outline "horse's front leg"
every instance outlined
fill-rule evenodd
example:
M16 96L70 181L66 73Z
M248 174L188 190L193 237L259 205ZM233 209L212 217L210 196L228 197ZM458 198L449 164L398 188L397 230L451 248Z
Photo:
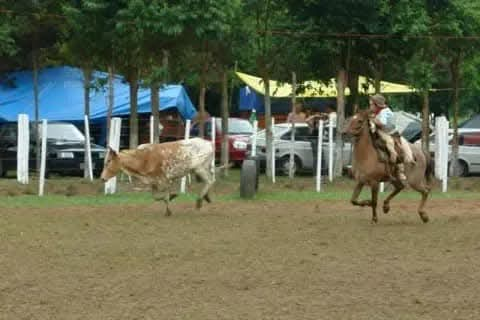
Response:
M369 206L371 205L371 201L369 200L358 201L358 198L361 192L364 185L365 184L361 182L357 182L357 185L356 185L351 198L351 203L356 206Z
M383 207L383 211L386 215L389 212L390 208L390 201L400 192L405 188L404 184L397 180L393 180L392 183L395 189L392 192L384 201Z
M377 211L376 213L378 197L379 189L379 184L377 183L371 185L371 193L372 199L371 197L372 216L372 223L376 223L378 222Z

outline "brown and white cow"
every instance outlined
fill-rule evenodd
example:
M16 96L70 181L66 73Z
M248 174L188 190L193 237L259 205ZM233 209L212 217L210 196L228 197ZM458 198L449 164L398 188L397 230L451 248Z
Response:
M115 176L121 171L130 176L136 177L143 183L152 187L152 193L157 200L163 200L166 204L166 216L171 215L169 204L170 200L176 197L176 192L172 192L173 186L178 187L177 181L188 174L193 173L199 177L205 184L199 195L197 202L197 208L201 208L204 198L207 202L211 202L208 192L215 181L212 171L212 164L214 153L212 143L200 138L193 138L188 140L182 140L157 144L144 144L135 149L124 150L116 152L110 148L107 157L104 168L101 175L101 179L106 181ZM158 198L157 193L164 193L163 197Z

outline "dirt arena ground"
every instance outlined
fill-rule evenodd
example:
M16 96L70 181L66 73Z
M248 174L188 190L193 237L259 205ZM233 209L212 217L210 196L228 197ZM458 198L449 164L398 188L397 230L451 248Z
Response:
M428 206L431 222L424 225L415 213L417 201L406 199L394 200L390 215L380 215L379 225L370 225L370 209L351 207L346 200L306 200L298 201L266 200L243 201L236 199L219 200L197 212L189 199L173 204L174 216L164 218L162 204L149 202L129 204L46 206L0 206L0 319L335 319L480 319L480 200L474 197L460 199L433 199Z

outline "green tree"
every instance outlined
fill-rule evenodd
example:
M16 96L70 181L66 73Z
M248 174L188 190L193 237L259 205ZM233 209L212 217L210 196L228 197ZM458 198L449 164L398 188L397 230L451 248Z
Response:
M453 137L451 167L451 174L456 175L460 173L458 169L458 153L459 149L458 124L460 105L460 89L464 78L465 62L475 56L479 47L478 42L473 42L463 37L479 34L480 30L480 3L463 0L452 0L443 2L430 1L429 6L432 22L432 33L452 36L448 39L440 39L437 42L438 51L446 63L446 67L449 71L452 89L453 89L452 109L453 121Z

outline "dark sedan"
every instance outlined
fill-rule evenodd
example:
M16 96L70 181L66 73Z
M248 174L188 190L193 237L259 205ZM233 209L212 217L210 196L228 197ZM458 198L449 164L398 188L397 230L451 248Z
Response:
M47 175L53 173L64 175L82 175L84 171L84 144L85 138L81 131L71 123L59 122L48 123L47 132L47 154L46 171ZM0 125L0 176L5 176L8 171L15 171L17 168L17 136L18 128L16 123L4 123ZM93 170L94 175L98 176L102 169L106 150L99 145L91 144ZM36 166L36 151L34 146L35 138L33 125L31 125L30 132L30 142L29 165L30 170L34 170Z

